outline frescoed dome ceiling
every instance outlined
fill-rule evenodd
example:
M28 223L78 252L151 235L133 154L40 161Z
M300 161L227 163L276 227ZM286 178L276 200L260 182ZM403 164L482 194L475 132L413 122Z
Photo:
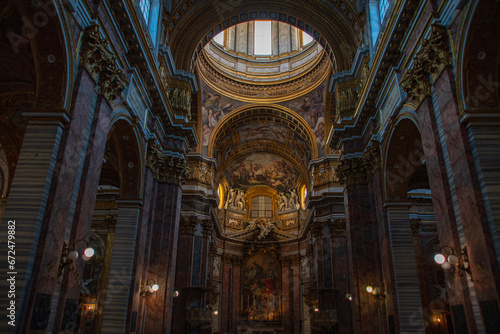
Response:
M316 40L310 39L301 31L284 23L272 21L273 33L279 30L279 35L272 38L272 51L267 55L254 54L254 43L247 38L257 26L250 22L235 26L216 42L209 42L199 54L195 65L199 80L198 101L198 130L202 139L198 150L199 154L215 161L214 181L220 191L219 213L225 211L225 215L219 216L225 234L232 239L243 241L289 241L295 239L307 218L304 189L310 186L309 167L312 161L322 158L326 152L325 139L330 128L330 110L325 107L331 103L327 96L327 78L334 70L328 53ZM253 216L256 197L267 197L272 205L272 216Z

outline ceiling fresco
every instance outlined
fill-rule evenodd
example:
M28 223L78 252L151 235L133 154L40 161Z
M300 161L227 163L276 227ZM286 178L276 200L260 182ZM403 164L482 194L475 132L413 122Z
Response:
M285 192L294 187L300 172L286 160L279 156L268 153L254 153L236 161L229 165L225 172L225 175L231 187L236 187L245 190L253 186L262 185L267 185L279 191Z
M273 124L265 124L259 123L257 124L252 124L240 127L238 130L239 134L239 139L240 143L255 139L260 139L275 140L285 144L288 131L287 127L282 126L278 126Z
M324 155L325 149L325 122L324 118L325 112L325 95L326 80L319 87L307 94L289 101L283 102L279 104L296 112L307 122L313 131L317 141L319 156Z
M325 129L325 110L326 80L316 89L304 95L289 101L287 101L279 104L294 111L305 120L312 130L316 139L319 156L325 155L325 134L327 129ZM218 123L228 114L232 111L249 103L233 99L214 91L201 80L202 106L202 141L201 154L207 154L211 135ZM284 143L286 138L287 130L285 127L264 123L244 125L238 129L240 143L255 139L268 139L275 140Z

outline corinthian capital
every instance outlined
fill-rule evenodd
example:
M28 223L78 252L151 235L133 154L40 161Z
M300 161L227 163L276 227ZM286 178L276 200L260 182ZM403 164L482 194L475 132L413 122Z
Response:
M155 178L161 182L172 183L180 186L186 179L189 175L189 170L184 155L178 152L164 152L160 144L156 142L151 142L148 147L148 151L146 161L147 166L149 166L153 172Z
M109 48L106 38L101 38L100 33L99 25L95 24L88 27L85 34L81 50L81 65L86 67L90 74L98 84L99 88L99 93L103 95L109 101L116 99L126 87L128 83L123 70L118 67L116 58L113 52Z

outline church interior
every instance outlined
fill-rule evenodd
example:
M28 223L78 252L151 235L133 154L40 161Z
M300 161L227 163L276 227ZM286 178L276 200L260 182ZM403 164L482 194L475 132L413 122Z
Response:
M0 333L185 333L272 334L425 333L429 334L500 333L500 24L500 0L252 0L0 0L0 314Z

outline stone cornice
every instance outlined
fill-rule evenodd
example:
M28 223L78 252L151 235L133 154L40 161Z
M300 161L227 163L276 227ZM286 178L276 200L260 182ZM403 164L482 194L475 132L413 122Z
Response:
M415 9L420 5L421 0L409 0L405 1L396 2L391 16L391 20L386 29L391 34L385 34L380 44L381 46L376 55L369 73L364 89L359 94L359 103L352 119L347 119L339 124L331 131L327 140L328 145L334 150L338 147L341 138L361 136L365 130L370 119L374 117L377 111L375 104L380 93L383 84L391 68L398 64L403 54L399 49L404 37L407 32L411 22L418 11ZM395 28L389 31L390 26Z

